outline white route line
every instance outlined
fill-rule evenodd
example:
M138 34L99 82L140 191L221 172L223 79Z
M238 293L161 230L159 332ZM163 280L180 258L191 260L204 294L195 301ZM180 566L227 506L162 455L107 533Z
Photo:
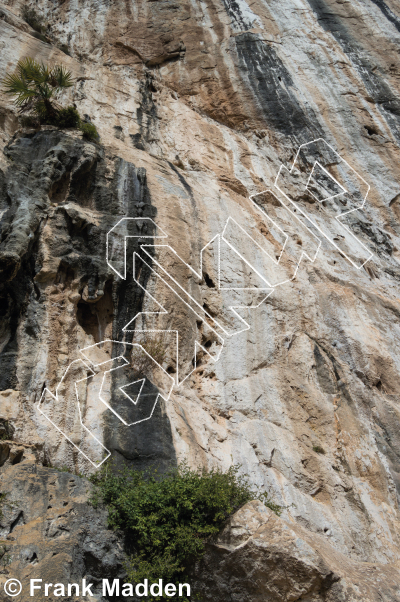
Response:
M310 262L314 263L316 259L322 243L310 229L300 221L298 217L289 207L285 206L272 190L267 189L264 191L253 195L249 197L256 209L271 221L275 227L280 228L254 200L255 197L269 192L280 203L282 207L290 213L294 219L298 221L301 225L307 229L309 233L318 243L314 256L309 255L306 251L302 250L301 254L296 266L292 277L275 285L275 287L294 280L297 274L301 261L306 257ZM279 257L276 261L277 265L281 261L289 236L285 234L286 239Z
M81 360L74 360L68 367L56 389L56 395L54 395L46 388L45 388L37 405L37 409L52 425L58 431L96 468L100 466L112 453L92 434L82 422L82 418L79 401L79 397L77 387L77 383L90 378L95 375L94 371L86 364ZM78 407L79 417L81 425L93 438L107 454L101 462L96 464L88 457L86 453L82 450L65 434L61 428L54 423L42 409L41 406L43 398L47 393L53 398L55 402L59 402L58 391L69 369L74 363L80 363L86 366L87 370L92 373L85 379L76 380L74 384L76 398L78 401Z
M138 401L144 386L146 378L143 378L123 386L119 387L119 389L132 403L136 405ZM125 388L138 383L142 383L138 394L136 400L132 399L124 390Z
M104 371L102 382L99 395L100 400L113 412L116 417L127 426L132 426L151 418L155 407L156 401L149 417L130 423L126 422L109 404L103 397L103 387L106 376L106 374L115 370L125 367L130 364L123 354L111 359L114 362L119 359L123 360L125 363L121 365L114 367L109 370ZM173 379L155 359L138 343L132 343L110 340L106 340L87 347L80 351L84 357L90 361L90 360L84 352L85 351L94 347L98 347L104 343L114 343L131 347L139 347L165 374L168 378ZM137 380L118 388L135 406L139 401L140 393L136 399L136 401L131 398L123 389L138 382ZM94 365L97 367L111 362L109 360L105 360L107 361ZM166 400L169 399L173 385L172 383ZM140 391L141 392L143 388L144 382L143 383Z
M268 293L263 300L265 300L272 293L271 286L268 288L249 287L249 288L221 287L220 272L220 235L216 235L201 251L200 258L200 272L196 272L190 265L186 263L170 245L142 245L142 249L152 260L176 285L179 289L183 291L190 301L198 307L200 311L216 324L219 329L227 336L233 336L250 329L250 326L234 309L247 309L260 306L229 306L228 309L232 310L239 320L245 324L245 328L240 331L231 334L212 316L202 307L200 303L193 298L176 279L171 276L158 261L147 252L145 247L161 248L162 247L167 248L187 267L199 278L202 279L202 256L203 252L211 243L216 241L218 245L218 290L243 291L247 290L264 291ZM178 297L185 304L195 313L194 311L183 298L154 271L150 268L152 272L164 282ZM254 268L252 268L262 280L268 284L265 278L260 275ZM251 267L252 267L238 252L237 254ZM205 319L198 316L203 322ZM208 325L209 328L213 329Z
M271 255L239 224L229 215L222 233L215 236L200 250L200 271L198 272L182 259L170 245L162 245L143 243L139 245L150 260L175 284L174 288L142 258L135 252L133 256L133 277L136 283L161 311L140 311L122 328L122 332L173 334L176 342L176 376L175 380L139 343L130 343L108 340L89 346L79 351L92 366L81 360L75 360L69 365L56 389L55 396L46 387L37 406L38 411L97 469L112 453L95 437L83 423L77 384L95 376L95 369L120 359L124 363L104 371L99 396L102 403L126 426L132 426L148 420L152 417L159 397L168 402L174 385L179 386L196 370L196 356L199 348L215 362L219 360L225 341L215 328L221 330L225 336L233 336L250 329L250 324L235 310L246 309L257 309L270 295L276 287L291 281L296 277L301 262L305 257L314 264L321 246L322 242L298 216L274 194L273 190L268 189L249 197L254 208L284 236L284 242L278 259ZM273 186L338 250L347 258L354 267L359 269L374 255L355 236L347 226L341 222L340 218L364 207L371 186L322 138L318 138L299 147L290 170L281 164ZM302 208L286 195L278 185L279 178L284 170L291 174L295 167L301 149L317 142L324 142L331 150L368 188L362 202L359 206L334 217L371 256L359 267L321 229ZM131 347L138 347L157 365L171 382L167 395L158 394L148 417L129 423L106 401L103 390L106 374L130 364L123 354L97 364L88 357L87 353L91 348L99 347L104 343L114 343ZM195 340L195 367L183 380L179 380L179 330L129 328L135 321L139 315L165 315L169 313L140 283L135 277L135 263L137 258L188 307L190 311L212 331L222 345L215 358L199 342ZM267 293L256 305L231 305L227 308L245 325L243 329L230 334L225 327L204 309L146 248L166 248L199 279L203 279L203 254L213 242L216 246L218 274L218 290L235 292L252 291ZM302 250L292 277L276 284L271 284L243 255L225 236L228 227L232 221L251 242L276 265L279 265L286 249L289 236L256 202L254 198L267 192L273 195L283 208L305 228L318 245L313 255ZM49 418L43 409L43 399L46 394L50 394L55 403L60 403L59 391L70 368L74 363L79 363L86 368L88 374L85 378L77 380L74 384L80 424L100 446L106 454L103 460L96 463ZM106 234L106 263L122 280L127 278L127 238L150 239L167 237L167 235L152 219L144 217L137 218L123 217ZM241 258L267 286L266 288L256 287L238 288L221 286L221 240L228 246L231 251ZM319 162L315 161L305 187L319 202L330 200L347 192L346 188L339 183ZM135 234L123 233L123 252L124 270L122 275L112 263L110 236L123 226L127 230L132 223L137 223L139 231L146 224L155 230L152 234ZM309 187L316 167L320 168L343 191L319 200L313 193ZM140 379L119 387L120 391L136 406L140 401L145 379ZM134 400L124 389L141 382L138 396ZM204 316L216 326L212 328Z
M341 218L364 207L370 189L370 185L335 151L331 145L326 142L323 138L319 138L307 143L301 145L298 150L290 170L282 164L275 179L274 185L292 205L306 217L320 233L325 238L341 253L345 256L352 265L358 270L362 268L373 256L369 249L358 239L346 224L341 221ZM359 266L333 241L318 225L298 204L287 196L277 183L281 174L284 170L289 173L293 173L301 149L314 143L320 141L324 142L339 159L367 186L367 190L363 199L362 203L354 208L335 216L335 220L345 229L346 229L353 238L369 253L369 257ZM329 200L345 193L340 193L323 199L323 201ZM328 171L329 176L345 190ZM312 172L313 172L316 164L322 167L316 160ZM311 176L306 184L308 186Z
M157 278L166 286L195 314L197 318L203 322L205 322L204 318L195 311L182 297L178 295L175 289L171 286L140 257L135 252L133 255L133 274L135 274L135 260L137 256L148 268L153 274ZM178 331L155 330L137 329L136 332L156 332L160 333L165 332L176 332L177 349L176 350L177 355L176 378L176 385L179 386L189 377L196 368L196 352L195 355L195 366L191 372L181 381L179 379L179 354ZM206 348L196 341L195 342L195 351L199 348L209 356L214 362L218 361L224 342L221 336L207 323L207 327L214 332L215 336L221 341L222 346L216 359L210 354ZM214 321L197 302L180 286L178 282L171 277L165 270L163 270L186 294L189 298L192 301L201 309L201 313L205 313ZM161 315L167 313L163 307L161 312L140 312L141 315L148 313ZM122 330L126 332L133 332L126 328L134 321L131 320ZM146 291L142 285L134 278L139 287L146 293ZM151 257L147 251L143 249L146 254ZM151 246L149 245L143 245L142 248L145 246ZM183 262L189 267L187 263ZM153 300L155 299L150 295Z
M99 343L87 347L79 351L84 358L92 364L92 368L82 359L71 361L62 378L56 388L56 395L54 395L46 388L45 388L37 405L37 409L80 453L96 468L100 467L103 462L108 459L111 453L88 428L84 425L78 390L77 386L79 382L87 381L96 375L95 369L118 360L123 360L123 364L104 371L100 389L99 398L106 407L126 426L132 426L148 420L152 417L155 408L160 397L167 402L173 390L174 380L159 363L155 361L139 343L129 343L107 339ZM103 386L107 374L115 370L126 367L129 363L127 359L122 355L117 356L99 363L92 362L85 352L90 349L101 346L104 343L114 343L131 347L137 347L149 357L162 371L167 378L171 381L169 390L167 395L162 395L159 391L152 407L150 415L145 418L129 423L121 416L115 410L104 398L103 393ZM107 455L99 462L95 462L50 418L43 409L43 403L44 397L48 394L52 397L55 403L60 403L59 391L70 368L74 364L79 364L85 367L90 374L84 378L78 379L74 384L76 399L81 427L94 439ZM118 388L135 406L139 403L145 379L144 379L136 400L132 399L123 389L139 381L136 380Z
M311 172L309 177L307 181L306 188L315 199L319 202L323 202L327 200L330 200L348 192L322 165L317 161L315 161ZM310 181L313 175L316 166L317 166L326 173L328 177L334 181L343 191L335 194L320 200L312 191L309 187Z
M123 279L126 279L126 267L127 263L126 260L127 238L166 238L168 235L158 226L155 223L151 218L145 217L138 218L124 217L117 222L107 233L106 238L106 261L109 266L117 275ZM155 229L160 231L160 234L131 234L133 235L126 234L124 237L124 273L123 275L110 263L109 258L109 237L112 232L123 222L133 222L137 223L142 222L144 223L142 224L151 223Z

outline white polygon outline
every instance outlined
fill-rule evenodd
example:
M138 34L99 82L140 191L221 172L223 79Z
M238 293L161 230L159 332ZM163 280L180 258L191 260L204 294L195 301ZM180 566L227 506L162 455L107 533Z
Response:
M267 288L249 287L245 288L225 287L221 287L220 266L220 239L221 235L217 235L201 249L200 256L200 273L197 272L179 256L177 252L169 245L151 245L145 244L140 247L146 254L185 294L210 320L217 325L227 337L234 336L250 329L250 325L234 309L244 309L257 308L260 304L256 306L229 306L228 309L232 311L245 326L243 329L232 334L230 333L213 317L183 288L180 283L171 276L157 260L147 252L145 247L159 248L163 247L168 249L200 279L202 279L203 252L209 245L215 241L217 242L218 264L218 290L242 291L249 290L260 291L258 292L266 291L268 293L260 303L267 299L272 292L271 287ZM223 239L252 269L264 282L268 283L264 277L260 276L247 260L241 257L239 253L224 239ZM187 304L178 294L175 290L166 283L183 302ZM205 318L200 318L203 322Z
M83 380L87 380L95 375L94 371L80 359L70 363L63 376L56 388L56 395L53 395L46 387L43 391L40 399L37 405L37 409L81 454L96 468L97 468L106 460L110 457L111 453L93 434L82 422L82 418L80 408L79 397L77 389L77 383ZM75 393L77 401L79 417L81 425L98 443L108 454L99 464L95 464L60 428L46 415L41 408L42 401L47 392L57 402L59 401L58 390L62 383L69 369L74 363L82 363L91 374L84 379L80 379L74 383Z
M362 268L373 256L371 252L353 233L348 226L341 222L341 218L364 207L370 189L370 185L334 150L332 146L327 143L323 138L318 138L310 142L301 145L298 150L290 170L283 165L279 168L279 170L275 180L274 185L284 196L302 215L308 219L319 232L358 270ZM286 170L288 173L292 173L296 163L297 159L302 148L319 141L324 142L341 161L343 161L349 169L353 171L356 175L367 187L367 191L361 204L350 210L342 213L334 217L349 233L370 255L360 266L357 266L348 255L341 250L329 236L325 234L317 224L304 212L302 208L287 196L279 187L277 183L281 174L282 170Z
M276 264L278 265L279 262L289 238L289 237L264 211L263 213L265 218L271 222L282 234L285 237L285 241L278 259L272 256L255 241L244 229L239 223L231 217L228 217L221 236L225 243L229 245L235 253L241 257L241 259L255 271L256 271L254 267L243 257L225 237L225 232L228 226L229 222L234 222L244 233L244 234L254 242L256 246ZM273 285L269 284L267 280L262 276L256 272L260 278L266 282L270 286L275 286ZM261 194L263 193L258 193L249 197L251 201L257 194Z
M139 379L133 382L128 384L121 387L119 387L119 390L135 405L136 405L138 401L142 391L146 379L144 377L143 379ZM124 389L135 384L140 382L142 383L138 394L136 400L132 399L126 392Z
M196 368L196 354L198 348L205 352L215 363L219 358L224 344L224 340L208 323L207 326L221 342L221 348L214 359L206 348L196 341L195 342L195 366L191 372L181 381L179 379L179 356L178 331L154 330L139 329L135 332L156 332L160 333L165 332L176 332L177 349L176 350L177 357L176 376L176 386L180 386L193 372ZM204 318L195 311L176 291L173 287L169 284L149 265L135 252L133 255L133 274L135 274L135 260L137 256L141 260L154 275L155 277L160 279L162 283L170 289L202 322L205 322ZM187 296L192 301L201 309L201 313L205 313L208 315L205 311L164 269L162 270L177 284L180 289L184 291ZM140 315L153 314L160 314L169 313L162 307L162 312L140 312ZM131 332L127 328L139 314L137 314L134 319L130 320L128 324L122 328L124 332ZM146 293L146 291L142 285L135 278L135 281L142 290ZM143 247L148 246L155 246L153 245L143 245L142 248L148 257L151 257L147 251ZM167 245L162 245L168 247L174 250ZM154 298L150 295L153 300Z
M150 416L148 417L132 423L127 423L105 400L102 396L103 394L103 387L106 375L108 373L121 368L129 364L128 360L123 355L119 355L111 360L109 359L104 362L94 365L97 367L119 359L123 360L126 363L104 371L102 382L100 389L99 398L114 414L122 422L127 426L132 426L141 422L143 422L151 418L158 400L158 396L155 402ZM140 347L143 352L160 368L169 379L173 381L173 379L159 363L151 357L149 353L138 343L132 343L117 341L108 339L106 340L89 346L81 350L83 356L90 361L90 360L84 352L85 351L94 347L98 347L104 343L114 343L131 347ZM171 394L173 386L173 382L166 398L159 393L159 395L166 401L168 400ZM125 396L129 397L120 386L119 389ZM139 400L139 396L135 402L130 398L129 398L135 406ZM123 386L128 386L134 382Z
M314 263L320 249L322 242L299 218L296 214L275 195L272 190L268 189L249 197L255 208L283 234L285 241L278 259L274 258L264 249L229 215L222 234L218 234L200 250L200 274L183 260L170 245L141 244L140 246L144 252L185 294L200 310L228 336L233 336L250 329L250 324L235 310L240 309L256 309L267 299L276 287L293 280L304 257ZM369 184L321 137L304 144L299 147L290 170L281 164L274 185L279 192L357 269L361 269L373 256L369 250L339 218L363 208L370 189ZM279 188L278 181L283 169L292 174L302 148L319 141L324 142L331 150L368 188L360 205L335 217L349 233L371 256L359 267L336 245L306 213ZM215 357L211 356L207 349L195 341L195 368L179 383L179 349L178 330L165 330L135 329L135 332L174 333L176 338L176 358L177 365L176 380L156 361L146 351L139 343L106 340L84 348L80 353L96 368L119 358L126 363L104 372L99 397L105 406L127 426L132 426L151 419L159 397L168 402L174 384L179 387L196 369L197 349L202 349L215 363L219 360L225 340L206 322L208 326L222 343L221 348ZM105 377L107 373L125 366L129 363L123 355L95 365L83 352L106 342L139 347L159 367L172 382L167 398L159 392L149 417L129 424L103 399L102 394ZM217 243L218 263L218 290L228 290L240 292L245 290L268 291L267 295L256 305L246 306L229 306L229 308L245 326L241 331L230 334L211 316L201 306L149 253L145 247L166 247L200 279L202 279L203 253L212 242ZM96 468L97 468L112 455L83 423L77 386L78 383L93 377L96 373L82 360L74 360L68 367L56 388L55 396L46 387L37 406L38 411ZM278 201L318 242L318 247L313 257L303 249L292 277L272 286L239 252L224 236L230 220L264 253L278 266L290 237L267 214L253 199L258 196L267 192L271 193ZM91 374L74 383L80 421L81 425L108 454L100 463L96 464L46 415L40 407L45 394L49 393L55 401L59 401L58 391L69 369L76 362L81 362ZM106 234L106 263L121 279L126 279L127 263L126 258L127 238L166 238L167 234L151 219L144 217L137 218L123 217ZM221 265L220 248L221 238L270 288L247 287L249 288L221 287ZM121 223L127 221L151 222L162 234L124 235L124 272L123 276L109 261L109 236ZM135 406L138 402L146 379L140 379L118 388ZM135 269L132 270L135 281L160 308L159 312L139 312L123 328L123 332L133 332L128 328L139 315L168 314L167 310L135 279ZM305 188L318 200L308 187L317 164L344 191L324 198L320 202L329 200L348 192L319 162L315 161ZM136 256L199 318L204 323L205 319L197 314L193 308L158 274L135 252L133 256L134 269ZM144 381L135 402L123 389L140 381Z
M273 286L275 287L290 282L295 279L302 260L306 258L312 263L314 263L316 259L321 246L322 242L304 223L299 220L298 216L277 197L271 189L265 189L267 190L254 194L249 197L256 209L271 221L275 227L281 229L253 199L257 196L269 192L282 206L286 210L304 227L308 230L309 234L318 241L317 249L313 257L304 250L301 251L300 257L295 268L294 273L292 277ZM276 261L277 265L279 263L283 255L289 236L285 234L286 239L279 257Z
M318 202L322 202L333 199L339 196L348 192L336 179L333 175L328 172L318 161L315 161L306 185L306 188L310 193ZM316 165L321 168L321 170L325 172L329 178L333 180L342 190L342 192L323 198L325 199L320 199L313 193L309 187L309 184L314 172Z
M127 426L132 426L151 419L160 396L166 403L171 395L174 383L174 380L164 369L160 364L153 359L139 343L132 343L117 341L107 339L98 343L86 347L80 351L84 358L92 364L94 368L101 366L120 359L126 363L104 371L100 389L99 398L102 402L121 422ZM164 373L172 382L168 393L166 397L158 392L149 417L128 424L105 400L102 396L103 387L106 373L122 368L130 363L122 354L116 357L97 364L91 361L84 352L94 347L98 347L104 343L115 343L132 347L139 347ZM87 427L83 423L77 384L94 377L96 373L88 364L81 359L70 363L56 388L56 395L53 395L46 387L44 390L36 407L41 414L72 444L95 468L99 467L110 457L111 453ZM58 393L66 375L71 367L74 363L79 363L85 367L90 374L85 377L75 381L74 386L80 424L107 454L100 463L95 463L53 422L41 408L44 396L48 393L56 402L60 402ZM132 400L122 388L135 383L129 383L118 389L135 405L139 402L141 390L143 389L144 381L136 401Z
M120 277L125 280L126 278L126 268L127 264L126 260L127 238L166 238L168 235L158 226L155 223L151 218L145 217L138 218L124 217L117 222L107 233L106 238L106 261L109 267ZM128 235L124 236L124 276L118 270L113 267L109 260L109 236L122 222L131 221L151 222L155 229L160 231L162 234L146 235L141 234L139 235Z

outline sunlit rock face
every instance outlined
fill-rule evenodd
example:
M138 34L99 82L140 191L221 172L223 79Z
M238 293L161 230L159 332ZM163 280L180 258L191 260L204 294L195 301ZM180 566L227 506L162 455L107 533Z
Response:
M400 133L399 70L400 14L394 1L206 1L30 2L47 28L45 43L21 17L23 3L11 0L0 5L0 77L13 70L18 60L28 55L40 61L65 64L76 83L59 98L97 126L102 144L85 141L78 130L21 130L11 99L0 95L0 395L1 461L8 488L14 464L37 466L41 476L50 464L89 474L111 453L119 464L165 469L184 459L192 466L226 469L234 464L285 509L274 527L261 528L260 509L252 504L236 516L234 529L249 529L249 541L240 550L223 538L196 569L204 600L212 600L214 576L219 600L400 600L399 584L400 400L400 307L399 303L400 215L399 155ZM165 348L144 389L146 411L136 405L134 346L149 337L144 331L161 329ZM267 560L273 554L287 567L288 583L280 586L280 567ZM256 577L237 580L237 567L244 564ZM15 542L33 515L13 526ZM14 569L25 576L28 564L19 559ZM377 579L388 584L378 597ZM169 390L168 377L178 383Z

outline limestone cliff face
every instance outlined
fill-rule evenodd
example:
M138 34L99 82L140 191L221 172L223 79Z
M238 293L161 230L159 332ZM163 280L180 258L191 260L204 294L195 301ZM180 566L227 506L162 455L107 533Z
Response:
M0 417L2 424L3 489L16 501L22 497L12 480L16 465L36 467L41 489L48 490L48 464L89 473L108 449L118 461L143 467L156 463L164 468L185 458L192 466L227 467L234 463L285 508L282 518L263 519L260 507L251 504L239 513L194 573L205 600L214 600L216 582L219 600L399 601L400 380L400 201L399 166L400 124L399 73L400 12L392 0L254 0L175 0L28 2L48 25L45 44L21 17L22 2L10 0L0 5L0 77L25 56L66 65L77 81L62 99L89 117L99 130L102 145L85 142L77 131L21 130L10 99L1 95L0 212ZM144 340L139 329L157 329L159 317L150 314L156 301L167 310L162 329L180 333L177 361L173 335L166 335L165 374L145 391L150 404L161 393L150 420L129 426L144 417L119 390L133 380L131 368L105 373L100 364L116 368L121 349ZM27 510L0 521L3 535L18 546L19 533L31 547L36 492L23 495ZM28 576L31 557L44 555L45 543L24 560L16 551L7 570ZM46 388L48 409L54 423L69 435L70 443L36 410ZM107 340L98 351L92 374L80 350ZM188 377L168 395L162 377L179 375ZM83 422L96 437L90 439L79 418L74 382L79 380ZM78 527L71 526L64 544L83 546ZM273 185L282 164L289 170L296 159L293 173L282 171L278 189ZM72 573L92 574L81 559ZM143 243L170 245L177 254L160 247L140 248ZM190 294L189 310L184 296L171 277ZM55 402L52 396L72 361ZM107 239L107 233L122 219L122 227ZM132 253L139 252L134 280ZM116 573L121 567L118 557L110 563ZM335 219L338 214L358 240ZM233 314L229 305L248 307ZM107 406L98 399L102 385ZM249 324L241 333L240 316ZM220 272L215 260L219 246Z

